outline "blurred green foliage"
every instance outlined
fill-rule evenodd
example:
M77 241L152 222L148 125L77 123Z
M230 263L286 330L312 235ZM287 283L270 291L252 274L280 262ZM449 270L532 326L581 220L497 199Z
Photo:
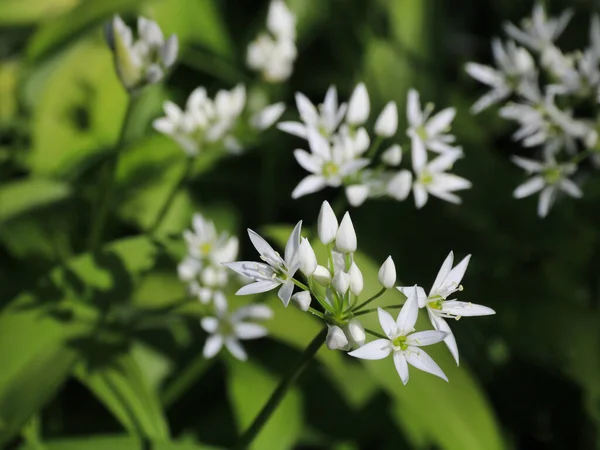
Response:
M6 448L63 450L124 449L188 450L229 447L252 419L279 380L319 330L319 323L294 308L284 309L273 294L254 299L271 304L277 316L268 324L271 338L249 343L250 363L242 364L225 355L207 363L200 354L205 337L198 324L200 309L188 300L174 268L185 252L180 237L196 210L215 220L218 226L240 234L248 227L261 229L282 246L292 223L304 218L307 229L314 224L321 201L336 199L334 190L291 201L290 193L303 174L291 155L301 142L274 129L242 156L225 156L221 151L203 155L194 164L192 182L178 193L165 221L151 239L145 234L184 168L185 158L175 144L154 132L150 125L167 97L181 104L194 87L204 85L210 91L256 81L244 66L246 44L264 24L267 3L226 0L4 0L0 5L0 444ZM600 442L600 215L600 183L587 173L583 200L560 202L545 221L536 218L534 200L514 201L510 194L522 176L507 161L519 148L507 138L511 129L491 112L473 118L467 109L481 91L463 72L464 62L490 60L489 42L505 20L516 21L530 12L531 2L411 0L289 0L298 17L299 53L292 79L272 92L289 105L287 117L294 117L293 94L298 90L319 101L332 83L346 99L357 81L366 82L375 109L392 100L403 106L408 87L418 87L424 99L459 109L454 129L466 155L456 172L474 182L461 207L434 201L418 212L411 203L372 202L352 212L362 251L360 261L368 289L376 289L377 262L392 254L401 281L427 285L448 251L473 255L461 299L491 305L497 316L462 321L453 327L462 354L458 369L442 345L431 349L451 383L412 370L409 386L402 386L389 360L363 363L324 348L251 447L257 449L437 448L454 450L533 449L594 449ZM87 237L97 206L101 169L113 153L127 101L102 36L102 24L116 12L130 20L140 13L157 20L166 34L177 33L181 41L180 63L164 85L148 88L135 110L119 170L105 247L94 255L86 254ZM574 5L577 15L563 38L567 47L582 46L593 5L591 1L547 1L552 13ZM389 304L403 300L401 293L383 296ZM235 305L253 299L229 297ZM253 252L242 238L244 254Z

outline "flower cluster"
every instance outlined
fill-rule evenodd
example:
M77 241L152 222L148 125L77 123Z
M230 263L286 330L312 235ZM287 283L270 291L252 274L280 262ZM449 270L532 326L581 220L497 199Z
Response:
M233 356L244 361L248 357L238 340L254 339L266 336L267 330L263 327L247 320L264 320L272 317L272 311L265 305L248 305L240 308L232 313L228 313L227 301L224 291L231 282L229 272L222 264L235 260L238 252L238 238L224 233L218 234L213 222L204 218L200 213L193 216L192 230L186 230L183 235L187 245L187 255L178 267L179 278L188 284L190 294L198 298L202 304L212 307L215 316L204 317L201 321L202 328L210 335L205 344L203 353L206 358L210 358L217 354L224 344Z
M567 26L572 15L571 11L566 11L556 18L548 17L542 4L536 4L531 17L524 20L521 28L508 22L504 28L510 39L504 43L496 38L491 45L496 68L476 63L467 63L466 70L471 76L492 89L473 105L472 112L478 113L495 104L504 102L499 112L501 117L516 122L519 127L512 138L532 153L530 158L514 157L513 162L534 176L514 190L514 197L521 198L539 192L538 213L540 217L546 216L559 191L575 198L582 197L582 191L569 177L574 176L582 162L588 158L597 166L600 147L598 140L598 117L595 113L600 96L600 19L596 16L592 17L589 48L565 54L555 43Z
M260 33L256 39L249 44L247 52L247 63L250 68L261 73L262 77L267 81L273 83L285 81L290 77L297 54L295 43L295 17L282 0L273 0L270 4L267 19L267 31Z
M178 51L178 40L176 35L171 35L166 41L158 24L143 17L138 17L137 29L138 39L134 41L132 30L125 24L119 16L115 16L113 20L107 28L106 36L109 44L113 51L117 72L125 88L131 91L141 88L148 84L159 82L164 76L166 71L172 67L176 59Z
M339 104L336 89L331 87L321 105L316 106L302 93L296 93L296 102L301 122L279 122L278 129L307 140L310 151L299 149L294 152L295 159L310 174L300 182L293 192L292 197L297 198L320 190L327 186L334 187L344 186L347 199L352 206L359 206L369 198L386 196L401 201L407 198L412 189L416 206L420 208L426 204L429 194L453 203L460 203L461 199L453 192L470 188L472 184L465 179L447 172L463 154L462 149L454 145L456 137L449 133L455 114L454 108L447 108L433 115L433 105L429 104L422 109L418 92L411 89L408 94L407 107L408 126L406 133L411 142L404 147L392 142L380 155L375 165L379 148L386 140L390 140L396 135L398 127L398 114L396 102L390 101L376 118L373 131L376 138L372 140L365 126L370 114L370 99L365 85L361 82L355 88L348 103ZM413 171L399 168L403 154L410 147Z
M329 203L323 202L318 219L318 237L327 250L327 261L320 265L311 243L301 235L302 221L295 226L287 242L283 256L273 249L269 243L252 230L248 230L250 239L259 254L262 262L246 261L223 263L227 267L252 281L237 291L238 295L255 294L277 289L277 294L285 306L290 303L321 318L328 326L326 344L329 349L349 351L350 356L365 359L381 359L392 354L398 372L405 385L408 380L408 364L445 379L443 371L421 347L444 341L458 363L458 352L455 339L445 319L494 314L493 309L449 298L456 292L462 290L461 282L469 261L468 256L453 268L453 253L445 260L428 295L418 286L396 288L408 296L395 321L386 310L400 307L400 305L376 309L385 337L363 327L359 317L375 310L365 308L389 289L396 287L396 270L392 258L388 257L381 266L378 275L381 291L363 301L359 301L365 285L362 273L354 258L357 247L357 238L350 216L347 212L339 223ZM413 333L420 307L426 309L434 329ZM366 343L366 333L376 335L379 339Z
M279 119L285 108L283 102L270 105L249 117L244 117L246 110L246 89L242 84L231 90L219 90L213 100L209 97L205 88L201 87L194 90L189 96L184 110L171 101L165 101L164 110L166 116L155 120L153 125L156 130L172 138L186 154L192 157L210 145L219 145L223 146L232 153L239 153L244 147L244 139L248 139L249 127L255 130L263 130L270 127Z

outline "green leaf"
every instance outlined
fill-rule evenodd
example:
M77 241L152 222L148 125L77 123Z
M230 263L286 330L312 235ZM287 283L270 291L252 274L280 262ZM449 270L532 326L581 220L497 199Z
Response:
M83 363L78 366L75 373L82 383L86 385L115 416L131 434L142 436L152 439L168 439L169 435L168 426L155 393L151 391L135 359L131 353L120 355L115 359L98 367L87 368Z
M2 0L2 13L0 16L0 25L22 25L42 20L47 20L55 17L73 7L79 0L29 0L25 1L19 0Z
M143 0L87 0L57 19L43 25L33 36L29 42L27 53L28 59L33 62L37 62L78 39L81 34L87 33L103 21L109 19L114 13L124 14L137 9ZM63 0L73 2L73 0Z
M139 438L128 436L108 436L100 435L80 438L50 440L43 443L43 449L48 450L136 450L146 448L150 448L153 450L220 450L216 447L188 442L155 442L148 444ZM38 450L39 447L28 445L23 445L19 450Z
M29 179L15 181L0 185L0 224L28 212L63 200L70 195L70 188L67 184L53 180L38 178L27 178Z
M277 386L279 381L259 367L250 362L241 362L231 358L228 365L228 381L229 397L236 415L241 433L247 429ZM301 398L298 391L292 387L277 409L257 436L250 448L255 449L292 449L300 434L302 427Z
M66 267L57 268L31 292L20 294L0 313L0 359L2 366L0 373L0 444L7 442L17 433L27 420L47 402L69 374L72 366L80 356L77 350L95 327L97 316L96 309L79 301L85 294L85 285L96 288L94 300L119 302L128 297L136 277L153 266L156 254L155 246L145 237L121 240L110 245L93 258L87 254L71 260Z

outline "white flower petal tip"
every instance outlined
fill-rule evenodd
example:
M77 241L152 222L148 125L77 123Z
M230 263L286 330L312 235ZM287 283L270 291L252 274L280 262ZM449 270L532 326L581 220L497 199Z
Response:
M334 212L330 205L327 201L324 201L321 207L318 217L318 233L320 241L325 245L332 243L336 238L338 230L338 222Z
M343 253L352 253L356 251L357 247L357 238L356 233L354 229L352 221L348 212L346 212L341 222L338 230L336 236L336 246L337 250Z
M312 275L313 280L325 288L331 284L332 278L331 274L328 269L323 266L318 265Z
M359 296L363 290L364 286L364 281L362 273L354 261L352 263L348 271L349 279L350 277L350 282L349 289L354 295Z
M346 121L348 124L356 126L364 124L368 118L370 111L370 102L368 93L364 83L359 83L355 88L350 98L346 115Z
M309 291L302 291L294 294L291 298L292 303L299 309L305 312L309 309L311 302L311 295Z
M396 280L396 275L397 277L395 266L393 260L390 255L384 262L380 268L378 274L378 278L379 282L384 288L389 289L394 287Z
M397 107L395 102L392 101L386 104L386 105L377 119L375 125L375 133L380 136L385 137L391 137L396 133L398 125L398 116Z
M346 187L346 196L350 205L354 207L358 207L362 205L367 199L369 195L369 186L365 185L358 184L356 185L351 185Z

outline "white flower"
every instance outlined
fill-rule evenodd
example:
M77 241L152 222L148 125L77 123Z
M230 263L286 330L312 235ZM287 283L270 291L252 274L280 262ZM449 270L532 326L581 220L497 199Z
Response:
M407 170L401 170L391 177L386 186L386 194L392 198L397 200L402 201L406 199L410 193L412 185L412 173Z
M348 110L346 116L346 121L349 125L356 126L364 124L368 118L370 111L370 102L368 93L364 83L360 83L355 87L348 104Z
M338 229L338 222L335 214L328 201L323 201L318 217L318 235L321 242L325 245L327 245L334 241L336 237Z
M515 189L513 194L515 198L520 199L541 191L538 204L538 215L541 217L546 217L558 191L564 192L570 196L576 198L580 198L583 194L580 188L571 180L567 178L577 170L575 164L558 164L551 157L544 163L524 158L513 156L512 161L518 166L535 175Z
M347 338L345 334L339 326L333 325L334 326L328 325L328 333L325 342L327 347L331 350L341 350L346 349L349 343Z
M358 319L354 318L346 325L345 329L345 333L350 345L353 347L360 347L364 345L366 338L365 330L361 323Z
M338 187L342 184L344 178L355 173L369 164L370 160L362 158L356 159L353 155L349 155L346 149L337 145L331 146L328 140L322 135L313 129L308 129L307 136L311 152L311 154L304 150L298 149L294 151L294 156L300 165L312 174L304 178L296 187L292 193L292 198L296 199L300 197L320 190L327 186Z
M397 106L395 102L391 101L386 104L376 121L374 128L375 133L380 136L385 137L391 137L396 133L398 125L398 117Z
M532 17L523 20L521 29L511 23L506 23L504 27L508 35L517 41L533 50L540 52L544 52L549 46L553 45L554 41L561 35L574 13L570 10L566 10L557 18L548 18L546 12L542 3L536 3L533 9Z
M218 236L214 223L206 218L201 214L197 213L193 215L192 224L192 230L188 230L184 231L183 235L188 247L188 254L195 258L202 260L207 260L213 264L218 265L224 262L229 262L234 261L237 256L239 243L237 237L230 237L225 231Z
M309 309L312 299L310 291L300 291L291 296L291 300L293 304L301 310L305 312Z
M338 271L333 277L331 283L332 287L342 296L344 296L348 290L350 285L350 279L349 274L342 271Z
M284 1L280 0L272 0L269 6L267 18L267 29L279 39L288 39L295 40L296 17L286 5Z
M277 122L285 110L285 103L281 102L276 103L266 107L252 116L250 120L251 125L255 128L259 130L264 130L272 126L276 122Z
M497 39L492 40L492 50L497 69L484 65L476 63L467 63L466 70L469 75L480 82L491 87L491 91L483 96L472 106L471 111L476 114L491 106L504 100L517 90L521 82L525 78L535 76L535 63L530 53L524 48L517 46L513 41L509 41L504 45Z
M426 308L431 322L435 329L447 333L444 341L458 365L459 361L458 350L454 336L444 318L453 318L458 319L465 316L478 316L495 314L494 310L485 306L455 300L447 300L452 294L463 289L461 282L470 260L470 254L466 257L452 269L454 254L450 252L441 267L434 281L428 296L422 287L417 287L417 299L420 308ZM409 297L413 294L413 287L398 287L397 289Z
M300 221L294 229L286 245L284 259L260 236L249 228L248 233L254 246L259 253L263 263L247 261L227 263L223 265L250 279L254 282L239 289L235 294L240 295L247 295L266 292L279 287L278 296L286 307L289 303L294 287L293 278L299 267L299 261L298 252L300 244L300 236L302 221Z
M293 64L297 56L297 50L293 39L282 39L274 38L266 33L262 33L254 41L249 44L247 52L247 63L250 68L261 73L263 78L267 81L273 83L277 83L287 80L291 75L293 71Z
M402 158L402 149L400 145L394 144L382 153L381 158L383 162L387 165L392 166L396 166L400 165Z
M346 196L350 205L354 207L357 207L361 205L365 202L369 195L369 186L365 184L354 184L346 187L345 190Z
M377 339L348 354L361 359L375 360L382 359L392 354L396 369L402 381L406 385L409 379L408 363L420 370L430 373L448 381L446 376L434 360L424 351L420 347L437 343L442 341L447 333L431 330L413 333L418 314L418 308L416 294L416 288L413 288L406 302L400 311L396 322L389 313L378 307L379 321L387 339Z
M318 265L315 271L312 276L315 281L322 286L326 287L330 285L332 278L331 274L328 269L323 266L319 265Z
M347 211L344 215L337 232L336 239L336 248L339 252L344 253L352 253L356 251L357 247L357 238L356 233L354 229L352 221L348 212Z
M384 288L389 289L393 287L396 281L396 272L395 265L391 256L388 256L380 268L378 274L378 278L379 282Z
M359 296L362 291L364 287L364 281L362 273L354 261L353 261L348 271L349 279L349 289L355 296Z
M314 251L310 243L307 238L302 238L299 249L299 266L300 270L305 276L309 277L313 274L317 267L317 259Z
M322 136L330 138L337 129L344 117L347 107L345 103L338 105L337 91L333 85L328 90L325 97L324 102L317 107L302 93L296 93L296 103L300 116L302 122L281 122L276 126L282 131L305 139L309 138L309 129L317 130Z
M138 39L134 42L132 30L128 28L119 16L115 16L107 35L109 44L113 51L117 73L126 89L133 90L140 88L148 84L160 81L164 76L166 71L174 65L178 51L178 40L176 35L172 35L165 41L163 34L157 23L139 16L137 27Z
M421 208L426 204L429 194L449 202L459 204L462 200L452 192L467 189L471 187L471 183L467 180L454 174L444 173L451 168L456 160L462 156L462 152L458 151L448 152L437 157L433 160L427 163L427 154L424 147L419 145L412 148L412 157L413 169L415 173L415 180L413 184L413 191L416 207Z
M215 308L215 316L201 318L201 327L210 335L207 339L204 346L203 352L204 358L212 358L219 352L224 345L235 358L244 361L248 358L244 349L240 343L240 340L256 339L268 335L267 331L264 327L257 324L245 321L249 319L260 320L270 319L273 315L271 309L265 305L250 305L239 309L230 314L227 311L227 301L221 292L215 296L214 304Z
M416 147L422 147L438 153L446 153L456 151L456 148L450 145L455 142L455 137L447 133L454 118L456 113L455 108L447 108L430 117L433 110L433 104L428 104L422 111L419 97L419 93L412 88L408 93L407 106L407 117L409 124L409 128L406 133L411 139L411 144L414 153Z

